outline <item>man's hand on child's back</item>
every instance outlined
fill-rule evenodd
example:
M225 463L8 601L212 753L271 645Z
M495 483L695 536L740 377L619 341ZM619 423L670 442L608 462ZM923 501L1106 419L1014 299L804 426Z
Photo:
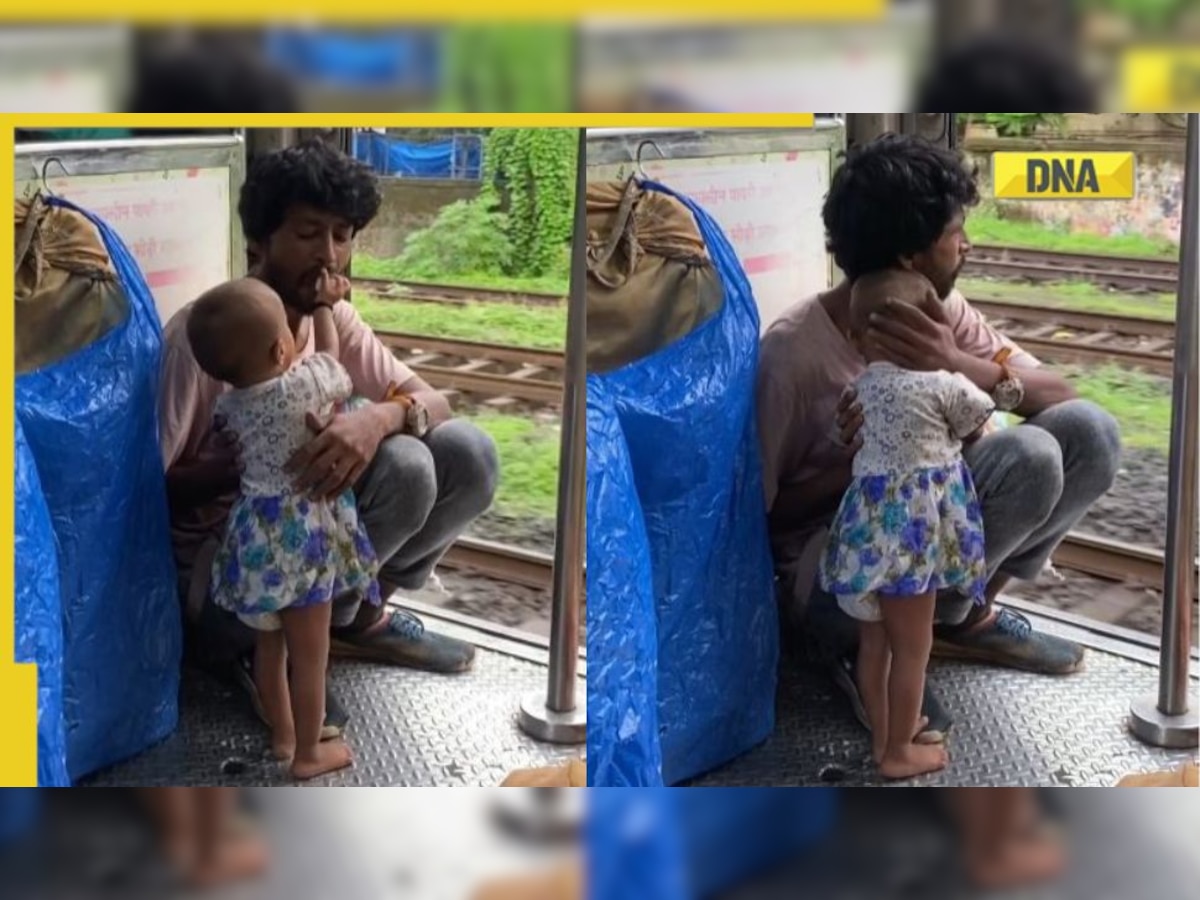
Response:
M369 465L386 433L379 423L372 406L332 416L326 421L312 413L308 414L307 425L316 435L292 456L285 468L286 472L294 476L294 484L297 491L319 498L332 499L352 487Z

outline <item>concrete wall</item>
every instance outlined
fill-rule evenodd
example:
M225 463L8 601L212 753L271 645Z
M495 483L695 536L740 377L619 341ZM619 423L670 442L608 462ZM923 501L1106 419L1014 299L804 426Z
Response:
M468 200L477 196L480 188L479 183L449 180L403 179L382 177L383 202L378 216L356 239L356 249L374 257L384 258L399 255L408 235L431 224L441 208L458 200Z

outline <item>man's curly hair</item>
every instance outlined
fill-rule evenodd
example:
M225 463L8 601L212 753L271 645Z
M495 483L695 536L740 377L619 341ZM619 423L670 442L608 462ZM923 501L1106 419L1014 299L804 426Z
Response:
M979 202L975 170L967 170L959 153L941 148L917 137L886 134L870 142L850 149L833 177L822 211L828 249L841 269L851 281L864 274L894 266L901 259L931 248L955 214Z
M242 186L238 208L244 234L249 241L265 241L280 227L289 209L296 204L306 204L324 212L332 213L350 222L356 233L372 221L378 212L382 199L377 177L368 166L314 138L299 144L255 159Z

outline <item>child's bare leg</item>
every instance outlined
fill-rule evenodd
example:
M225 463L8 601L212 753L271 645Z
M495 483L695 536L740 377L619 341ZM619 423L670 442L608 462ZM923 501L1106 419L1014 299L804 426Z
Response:
M857 677L859 690L867 715L872 737L872 757L877 765L881 762L886 748L888 728L887 684L890 659L890 651L885 630L882 622L860 621L860 639L857 661Z
M1050 880L1061 874L1066 862L1065 849L1057 834L1034 826L1040 819L1032 790L1027 788L959 788L948 791L952 810L961 827L967 873L976 886L987 889L1012 888Z
M305 780L351 765L352 757L348 746L342 741L320 742L325 712L325 675L329 653L331 604L325 603L281 612L290 665L290 692L296 735L296 749L291 770L294 778Z
M199 853L191 879L196 885L211 886L247 878L259 874L266 868L267 856L265 844L257 835L240 832L231 827L235 811L236 793L232 788L196 788L195 802L197 810Z
M257 636L254 664L255 682L272 730L271 744L274 758L287 761L293 757L296 745L296 735L287 676L287 652L284 632L280 630L269 631L259 630Z
M891 660L891 651L882 622L865 622L860 622L860 641L857 664L857 684L865 707L872 736L872 759L878 765L883 759L888 735L887 718L887 683ZM915 740L928 724L928 718L920 715L912 731Z
M926 670L931 649L934 594L930 593L907 597L897 596L883 598L880 604L891 653L891 663L888 679L888 739L879 772L886 778L906 778L942 769L949 758L944 748L938 745L920 745L913 742L915 725L919 722Z

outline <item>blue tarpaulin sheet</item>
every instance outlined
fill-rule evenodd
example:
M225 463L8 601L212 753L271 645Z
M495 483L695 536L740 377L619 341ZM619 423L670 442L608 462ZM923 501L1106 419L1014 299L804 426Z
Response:
M621 641L610 641L603 652L592 655L588 676L588 784L609 787L662 786L661 752L657 722L656 681L657 638L649 545L637 497L629 454L613 402L603 378L589 377L587 387L587 490L588 634L623 637Z
M818 844L835 827L839 796L836 789L704 788L682 789L597 789L590 798L587 827L589 858L589 897L593 900L699 900L735 889Z
M732 247L715 221L687 197L678 197L693 214L725 290L723 310L688 335L648 357L589 380L609 391L626 446L648 542L656 614L655 618L657 653L638 673L639 680L651 669L656 683L663 783L675 784L729 761L765 739L773 729L778 633L754 407L760 321L750 285ZM643 635L594 617L611 599L594 591L598 570L589 566L589 645L592 658L635 657ZM604 550L607 559L640 552L636 544L622 545L637 529L630 526ZM611 511L588 504L589 532L598 519L611 523ZM638 727L653 728L645 696ZM663 185L647 182L645 187L677 196ZM644 783L653 783L653 773L644 772ZM589 533L589 564L595 542Z
M410 29L363 32L343 32L334 30L281 28L268 30L265 41L266 55L276 65L298 77L337 86L403 89L418 92L432 91L437 88L441 54L437 34L431 31Z
M63 621L60 593L58 555L52 523L34 460L18 420L15 429L15 646L17 663L34 663L38 668L37 712L38 784L43 787L66 787L71 783L67 773L65 723L63 711Z
M375 132L358 132L355 136L355 158L371 165L379 174L415 178L449 178L479 179L481 170L481 144L478 138L469 135L443 141L420 144L400 141Z
M135 754L169 734L176 725L181 653L181 622L170 536L164 477L157 433L157 392L161 351L161 329L151 295L136 263L115 232L97 218L81 210L98 229L129 303L127 320L95 342L60 361L16 379L17 416L36 467L57 544L63 639L61 671L68 771L72 780ZM51 204L78 209L66 201L51 198Z

